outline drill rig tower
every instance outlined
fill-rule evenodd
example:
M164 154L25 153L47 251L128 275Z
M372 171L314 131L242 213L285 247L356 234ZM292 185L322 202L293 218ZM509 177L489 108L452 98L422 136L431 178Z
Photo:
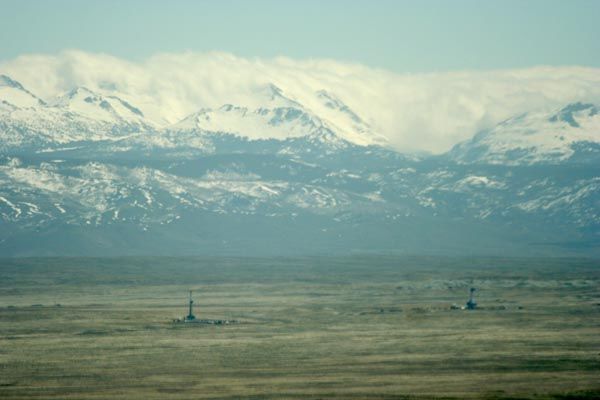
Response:
M194 316L193 311L193 305L192 292L190 289L189 296L189 310L188 314L185 318L184 321L188 322L193 321L194 321L196 317Z
M476 308L477 304L474 300L473 297L473 293L474 293L476 289L474 288L470 288L469 293L469 299L467 303L466 304L465 308L469 310L473 310Z
M208 325L225 325L238 323L238 320L218 319L197 319L193 312L193 306L194 302L192 296L192 290L189 291L188 314L182 319L178 318L173 320L174 323L187 323L191 325L197 326Z

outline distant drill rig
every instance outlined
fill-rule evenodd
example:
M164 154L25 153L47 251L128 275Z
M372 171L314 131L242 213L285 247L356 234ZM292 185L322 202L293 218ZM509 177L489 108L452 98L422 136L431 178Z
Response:
M194 314L193 313L193 305L192 292L190 289L189 294L189 308L188 315L184 317L184 322L190 322L195 321L196 318Z
M474 300L473 298L473 294L476 290L476 289L472 287L469 291L469 299L466 304L465 309L469 310L473 310L476 309L477 304Z
M221 325L234 324L239 322L235 320L219 319L197 319L193 312L193 306L194 302L192 296L192 292L190 289L189 293L188 310L188 314L182 319L176 319L172 322L179 323L189 323L193 324L214 325Z

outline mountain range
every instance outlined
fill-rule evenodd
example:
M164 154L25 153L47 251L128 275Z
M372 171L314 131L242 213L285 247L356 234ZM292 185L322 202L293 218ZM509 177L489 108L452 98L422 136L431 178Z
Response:
M598 106L582 102L567 104L557 109L522 113L481 132L439 155L403 154L391 148L390 141L334 93L321 89L302 102L284 89L270 83L257 90L251 104L224 104L214 109L203 108L174 123L152 117L138 101L118 92L77 87L52 99L42 98L9 76L0 76L0 256L85 255L175 255L186 254L277 255L362 253L600 256L600 116Z

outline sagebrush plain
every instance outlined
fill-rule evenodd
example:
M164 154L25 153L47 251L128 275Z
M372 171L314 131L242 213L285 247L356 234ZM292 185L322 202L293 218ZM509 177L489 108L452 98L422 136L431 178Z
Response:
M41 258L0 260L0 399L42 398L47 399L189 399L286 398L290 399L369 398L491 398L503 399L600 398L600 261L587 259L531 259L356 256L350 257L280 258ZM174 324L173 319L185 316L188 290L193 290L198 318L235 319L240 323L222 326ZM465 304L470 286L474 288L479 309L473 311L450 309Z

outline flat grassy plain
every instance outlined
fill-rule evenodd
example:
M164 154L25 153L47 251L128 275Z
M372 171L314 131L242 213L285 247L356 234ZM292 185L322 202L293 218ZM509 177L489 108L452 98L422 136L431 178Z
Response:
M195 399L280 398L284 399L519 398L533 399L600 398L600 261L580 259L511 259L358 256L334 258L258 259L228 258L49 258L0 260L0 399ZM171 320L185 315L189 288L195 291L197 318L236 319L240 324L221 326L174 324ZM464 305L470 286L477 287L476 300L482 308L474 311L450 310L452 304Z

